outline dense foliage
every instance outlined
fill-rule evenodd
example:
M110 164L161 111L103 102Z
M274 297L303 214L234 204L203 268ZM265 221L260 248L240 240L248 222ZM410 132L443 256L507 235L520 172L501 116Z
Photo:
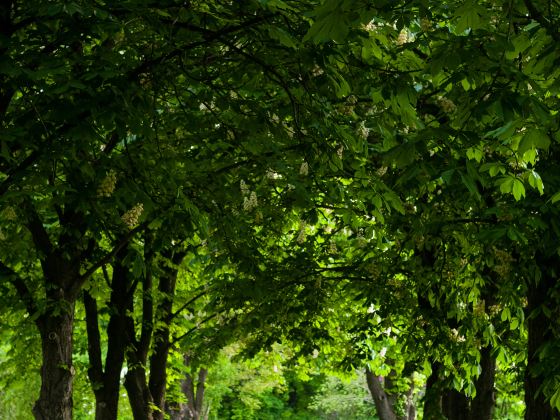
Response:
M558 209L560 199L558 118L560 42L560 5L542 0L369 1L365 0L124 1L12 1L0 3L0 323L1 385L0 408L14 418L28 418L31 408L36 419L115 418L368 418L374 411L380 419L463 419L518 418L558 418L560 406L558 265L560 261Z

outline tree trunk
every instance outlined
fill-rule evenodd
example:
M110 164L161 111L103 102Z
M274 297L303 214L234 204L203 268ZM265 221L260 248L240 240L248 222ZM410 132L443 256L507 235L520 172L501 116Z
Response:
M443 393L442 398L442 411L445 417L449 420L469 420L469 401L466 395L454 389L447 389L445 393Z
M145 369L141 365L132 363L129 357L129 369L126 375L124 384L127 392L133 415L134 420L152 420L154 419L152 407L153 403L147 384Z
M555 261L546 260L540 264L543 274L543 278L536 284L535 280L528 285L528 304L526 312L528 331L528 357L524 383L526 412L525 410L525 420L548 420L560 418L557 410L553 410L548 401L539 389L543 382L544 378L540 375L535 374L535 369L539 364L539 359L538 352L542 345L554 339L553 335L549 327L551 321L540 308L544 304L548 304L548 291L555 285L555 280L547 272L547 268L554 266Z
M385 392L389 405L394 413L397 402L398 396L394 391L394 386L393 380L396 376L396 371L393 369L391 369L390 373L384 378L383 389ZM388 358L387 363L394 366L394 361Z
M41 315L37 322L41 337L42 347L41 389L39 398L34 405L33 412L36 420L72 420L72 385L74 373L72 362L72 336L74 316L74 302L61 299L56 302L57 308Z
M160 279L158 290L165 296L159 306L157 312L159 320L163 321L162 325L154 332L154 347L153 352L150 358L150 370L149 389L153 399L154 403L161 411L154 411L154 420L164 420L164 415L167 373L167 359L169 351L169 316L171 312L178 270L174 270L165 272Z
M397 420L396 416L380 381L376 375L367 368L366 369L366 378L367 384L374 401L378 415L381 420Z
M134 420L153 420L153 399L150 392L146 375L146 359L147 349L139 348L139 344L135 337L135 330L134 321L130 316L126 316L125 323L124 333L126 337L126 341L130 346L126 354L128 369L124 383L133 414Z
M426 391L424 399L424 420L440 420L444 419L442 411L442 398L441 391L439 388L439 376L440 364L437 362L433 362L431 366L432 372L430 376L428 377L426 385Z
M494 384L496 369L496 360L491 354L491 347L489 346L483 348L480 353L481 355L480 363L481 367L481 373L475 382L476 392L476 396L471 402L469 420L492 420L492 417L495 406L495 391Z
M413 396L414 390L414 382L412 376L410 379L410 387L406 395L405 411L405 415L403 420L415 420L416 418L416 408L414 404Z
M88 292L84 292L84 304L86 311L86 321L88 337L88 351L90 362L88 373L96 400L95 420L117 420L121 373L125 355L125 350L128 343L124 332L126 327L127 310L132 308L131 299L133 290L129 290L130 284L127 268L118 263L114 265L111 287L111 296L109 306L111 314L107 329L107 353L105 361L105 369L102 368L100 334L99 336L97 305L95 300ZM116 256L122 258L126 255L125 251Z
M208 372L206 368L200 368L198 372L198 378L196 386L196 393L195 391L195 387L193 379L191 375L186 375L186 379L182 381L181 387L183 392L187 398L187 403L183 410L181 410L184 416L183 418L193 420L200 420L203 416L203 404L205 388L205 383ZM184 359L188 360L187 355Z
M186 403L176 404L168 404L166 410L171 420L198 420L207 418L208 414L208 409L203 413L203 408L205 389L205 382L208 374L208 370L204 368L199 368L198 373L198 378L196 384L191 374L186 374L185 377L181 382L181 389L187 401ZM184 356L184 365L188 367L190 364L190 358L187 353Z

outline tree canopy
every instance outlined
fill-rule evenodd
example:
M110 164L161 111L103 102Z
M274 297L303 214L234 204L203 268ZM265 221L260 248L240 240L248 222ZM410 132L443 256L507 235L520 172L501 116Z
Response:
M296 396L306 369L319 371L324 385L311 407L326 415L333 379L324 374L359 372L381 419L414 419L418 408L425 419L489 419L497 415L496 400L524 399L526 419L559 418L560 393L557 265L560 261L558 207L560 199L558 102L560 5L540 0L416 1L283 0L123 2L13 0L0 4L0 250L2 354L6 364L6 388L25 366L40 366L40 377L24 376L38 391L33 409L35 419L69 419L82 412L99 419L117 419L123 385L134 419L197 418L211 415L203 392L226 416L243 419L239 406L226 404L226 388L253 375L260 378L246 395L246 406L283 405L275 395L288 386ZM239 356L249 360L219 386L211 366L229 369ZM260 376L259 366L269 367L271 354L287 367L285 375ZM294 411L298 405L295 396L287 402ZM364 407L350 416L368 415Z

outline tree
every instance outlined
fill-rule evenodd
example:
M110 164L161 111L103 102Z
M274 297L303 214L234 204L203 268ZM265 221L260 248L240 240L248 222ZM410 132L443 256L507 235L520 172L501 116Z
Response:
M89 316L92 374L99 402L111 401L110 415L115 417L119 375L128 343L129 395L140 395L137 412L149 417L151 398L161 411L165 405L165 367L170 345L175 339L185 347L199 348L208 342L186 343L195 335L180 331L172 339L168 315L174 313L176 275L183 244L208 243L213 277L212 310L225 315L224 334L213 336L217 349L229 333L248 334L266 348L280 336L292 341L300 353L311 353L314 342L337 342L325 329L331 319L324 306L334 302L343 309L359 301L363 313L373 304L384 328L390 327L412 370L427 360L443 390L456 378L455 391L490 388L497 337L507 339L506 348L524 337L504 332L504 325L528 324L528 361L525 389L528 419L556 417L560 399L555 368L558 333L551 308L557 306L555 266L558 128L556 118L557 5L530 0L426 3L421 1L373 4L368 1L254 1L226 4L220 2L175 4L29 3L8 2L0 5L0 116L3 137L0 158L0 197L3 243L0 272L13 288L2 292L12 308L22 304L40 331L43 361L41 393L34 410L36 418L72 418L72 335L75 305L87 283L84 301ZM110 343L105 367L101 367L95 291L89 283L100 285L98 271L111 264ZM353 349L345 351L347 365L363 365L372 359L368 343L383 330L361 312L351 313ZM141 330L157 339L140 346L128 309L144 297ZM161 314L154 316L149 275L158 270ZM406 334L434 344L423 352L407 351ZM150 345L154 370L162 376L148 384L145 368ZM518 270L500 273L496 268L515 262ZM471 369L480 362L488 367L481 375ZM113 334L124 325L128 338ZM500 310L489 315L484 305ZM144 294L133 293L142 282Z

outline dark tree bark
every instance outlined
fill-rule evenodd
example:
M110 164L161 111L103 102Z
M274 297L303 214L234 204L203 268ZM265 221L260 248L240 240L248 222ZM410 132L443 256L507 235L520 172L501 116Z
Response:
M442 411L445 417L449 420L468 420L469 416L469 401L466 395L454 389L447 389L442 395Z
M35 246L42 254L41 265L44 278L45 300L48 304L46 309L37 319L36 324L40 332L42 348L41 388L39 398L34 405L33 412L36 420L70 420L72 416L72 385L74 373L74 369L72 364L74 308L77 297L72 291L72 286L76 284L84 284L79 273L80 261L75 250L71 250L64 245L69 243L68 238L62 235L58 247L54 247L31 201L26 201L23 207L27 217L27 226L32 236Z
M107 330L107 354L103 371L101 357L101 342L99 333L97 307L95 299L85 290L84 295L84 303L86 310L86 321L88 337L88 349L90 364L88 375L92 384L96 402L96 411L95 416L96 420L116 420L118 416L118 406L120 386L120 376L124 360L126 347L128 343L124 332L126 325L126 312L132 306L131 301L132 296L131 283L128 274L128 269L117 262L113 269L109 307L111 314ZM118 262L126 256L126 249L116 255Z
M494 385L496 370L496 359L491 355L492 350L489 346L483 348L480 353L480 357L481 373L475 382L476 392L476 396L471 402L469 420L492 420L492 417L495 406L495 389Z
M135 420L142 420L163 419L166 407L165 402L167 359L170 345L169 336L169 327L172 320L172 307L178 271L177 265L180 264L186 254L185 252L175 252L167 255L173 267L162 265L158 285L158 291L163 297L156 309L157 319L155 323L160 326L156 331L152 326L155 320L151 319L153 312L151 298L144 296L143 303L143 316L140 340L136 340L134 320L127 316L125 329L128 342L131 343L131 349L126 356L129 368L125 380L125 384ZM153 350L150 360L150 375L148 380L145 369L150 342L154 341ZM144 287L151 287L151 274L149 284L145 283Z
M141 365L134 362L134 356L129 355L127 357L129 369L126 375L124 384L127 392L133 415L135 420L153 420L153 411L151 407L153 401L147 385L147 382L145 368Z
M441 367L439 363L432 364L432 373L427 381L424 410L424 419L468 420L491 420L493 411L495 406L495 393L494 382L496 370L496 361L492 354L491 347L486 347L481 350L481 356L480 360L481 368L481 374L475 382L476 390L476 397L471 400L466 395L461 392L442 386L442 379L439 374Z
M60 307L60 314L54 311L41 315L37 322L41 337L42 347L42 361L41 376L42 380L39 398L35 404L33 411L36 420L72 420L72 385L74 373L72 362L72 335L74 316L74 302L60 300L56 302Z
M366 378L367 384L374 401L378 415L381 420L397 420L397 418L390 403L388 396L383 387L378 377L366 367Z
M154 333L154 343L153 350L150 360L150 368L149 389L155 405L159 410L154 412L154 420L164 420L167 371L167 359L170 345L169 340L172 306L176 285L178 270L176 267L183 260L185 253L181 252L175 254L170 258L174 268L164 267L163 272L159 280L158 289L163 296L162 300L157 308L157 313L158 319L162 320L161 326Z
M554 286L556 281L548 272L548 267L557 266L555 257L539 262L543 273L543 278L538 282L534 281L529 283L528 297L528 304L526 310L526 314L528 330L528 358L524 382L526 410L525 413L525 420L544 420L559 419L560 416L557 410L553 410L549 402L539 390L543 382L544 376L535 374L535 369L539 364L538 351L546 343L554 339L552 331L550 329L550 320L540 308L549 302L548 293Z
M153 420L153 399L149 389L145 366L147 365L147 359L151 334L151 326L154 320L146 318L146 312L143 312L143 316L142 323L149 323L145 328L143 324L140 340L136 340L134 319L126 315L124 331L127 342L129 345L126 357L128 368L124 383L133 414L134 420ZM152 303L151 299L144 298L144 303L151 307ZM147 312L151 314L151 308ZM148 333L150 337L145 337Z
M424 399L424 420L440 420L444 419L442 411L442 394L439 386L440 380L439 376L441 365L437 362L433 362L431 366L432 372L427 380L426 387L426 391Z
M203 408L205 389L205 382L208 374L208 370L204 368L200 368L199 371L196 391L196 395L194 401L193 407L193 412L198 415L197 420L202 418L203 412L202 413Z
M395 411L395 407L397 402L398 396L394 391L393 393L394 386L393 379L396 375L395 369L391 369L390 373L384 378L383 388L385 392L388 402L394 413ZM388 360L389 365L394 365L394 360Z

